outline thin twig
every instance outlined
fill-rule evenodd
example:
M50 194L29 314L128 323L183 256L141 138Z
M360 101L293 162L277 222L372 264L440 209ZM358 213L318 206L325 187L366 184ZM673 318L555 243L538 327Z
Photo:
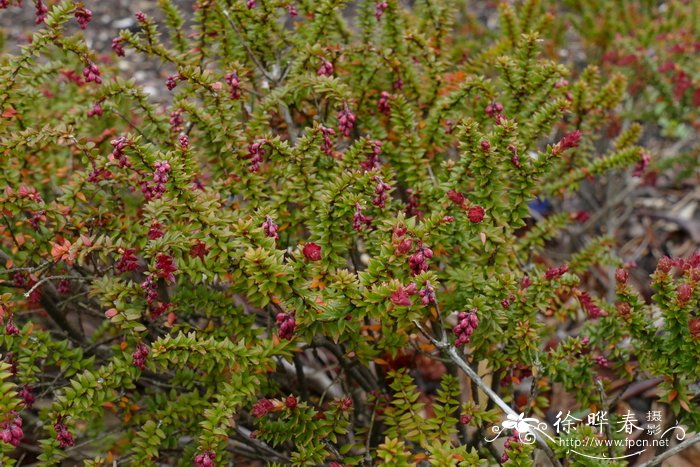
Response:
M90 279L81 277L69 275L60 275L56 276L49 276L41 279L28 290L24 295L27 299L35 290L43 284L51 280L64 280L62 279L82 281Z
M700 442L700 433L698 433L663 453L655 457L649 461L639 465L638 467L651 467L659 465L665 460L675 455L699 442Z
M440 350L446 353L452 360L476 385L483 392L502 410L507 414L517 418L519 415L499 396L495 393L467 363L459 354L456 348L448 343L443 330L443 338L440 342L429 334L417 320L413 322L424 335ZM550 447L542 437L537 432L533 432L537 443L547 456L552 464L557 467L561 467L561 464Z

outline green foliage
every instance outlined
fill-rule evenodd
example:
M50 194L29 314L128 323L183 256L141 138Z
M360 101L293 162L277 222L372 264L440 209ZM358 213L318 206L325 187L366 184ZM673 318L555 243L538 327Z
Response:
M660 400L694 431L700 428L690 383L698 380L698 256L677 264L684 272L654 274L654 305L647 305L625 281L619 280L617 306L588 293L587 273L621 266L610 237L596 237L554 266L549 246L576 217L571 213L535 214L535 200L571 200L582 182L644 161L641 125L630 124L611 142L604 131L620 119L630 77L591 64L581 71L560 63L550 51L558 26L545 1L500 6L500 30L485 32L461 1L418 1L411 8L399 2L201 0L190 12L167 0L159 0L160 16L139 16L136 28L119 33L114 50L158 60L171 75L161 91L168 104L156 105L139 83L119 77L118 66L88 48L83 33L70 26L79 4L55 1L29 43L0 57L0 207L4 216L0 229L0 312L6 332L0 337L0 413L23 419L25 442L46 466L60 463L162 465L221 464L244 458L279 465L481 465L500 463L501 447L487 442L485 433L505 420L501 404L543 418L556 382L585 412L603 404L595 382L601 374L627 379L662 377ZM515 441L505 449L511 465L527 465L544 452L540 447ZM494 387L495 397L459 372L465 364ZM479 319L463 348L460 340L469 311ZM11 463L12 446L0 441L3 463ZM594 41L609 46L607 31L594 30ZM573 454L555 449L559 460L577 462ZM458 343L460 360L445 351ZM585 12L579 30L592 21ZM32 409L27 390L37 397Z

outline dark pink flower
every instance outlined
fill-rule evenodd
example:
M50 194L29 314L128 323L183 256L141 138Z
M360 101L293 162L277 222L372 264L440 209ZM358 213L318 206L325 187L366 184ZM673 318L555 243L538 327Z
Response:
M160 229L162 229L162 225L158 222L157 221L153 221L149 228L147 236L149 240L155 240L162 237L165 233Z
M36 400L35 396L33 394L31 385L24 385L22 389L17 393L22 400L24 406L29 410L32 408Z
M75 443L74 437L63 422L63 417L59 415L57 422L53 425L56 432L56 438L59 444L62 449L73 446Z
M552 280L560 277L567 272L568 272L568 266L569 265L565 264L559 267L552 267L548 269L545 273L545 278L548 280Z
M126 248L128 249L123 250L122 256L115 264L115 269L119 274L129 271L133 271L139 269L138 259L135 255L135 249L131 248Z
M426 281L423 289L421 289L418 293L421 298L421 303L424 305L428 305L432 303L436 303L436 298L435 289L431 286L430 281Z
M379 21L388 7L389 6L387 1L380 1L375 4L375 17L377 21Z
M253 406L251 412L252 415L257 418L260 418L266 415L274 409L274 404L268 399L263 398L257 401Z
M125 50L123 46L123 42L122 38L118 37L114 37L112 41L111 46L112 50L114 51L116 55L120 57L124 57L125 55Z
M454 203L459 206L463 205L464 203L465 198L463 194L455 190L449 190L447 193L447 197Z
M291 340L296 326L296 322L294 318L291 314L287 313L278 313L276 316L276 322L279 328L279 335L281 339Z
M389 101L390 95L387 91L382 91L377 105L378 111L388 116L391 114L391 109Z
M44 22L48 12L48 8L43 2L43 0L35 0L35 17L36 15L35 22L36 24L40 24Z
M190 256L193 258L203 258L207 255L209 251L204 243L200 241L198 241L191 247L190 252Z
M14 411L7 415L10 415L9 419L0 425L0 441L3 441L15 447L19 445L24 434L22 427L22 419Z
M318 69L317 71L317 75L320 76L330 76L332 75L334 71L334 67L332 63L324 58L322 59L321 60L321 64Z
M455 342L455 346L459 347L470 342L471 336L476 328L478 327L478 320L475 308L470 312L460 312L458 315L458 324L452 329L458 339Z
M234 71L225 75L225 80L229 86L230 92L230 99L241 99L241 89L240 80L238 75L236 71Z
M378 176L373 179L378 183L375 189L376 196L373 199L372 203L377 207L384 208L389 195L390 185L387 184Z
M346 104L343 109L338 113L338 117L339 129L340 133L349 138L352 128L353 129L356 119L355 114L350 111L349 107Z
M141 370L145 370L145 365L146 359L149 353L148 347L142 343L139 343L136 348L132 355L132 364Z
M83 70L83 76L86 82L94 82L97 84L101 84L102 82L100 71L96 64L90 61L87 66Z
M180 78L179 75L171 75L167 77L166 82L166 86L168 90L173 90L177 85Z
M93 107L87 112L87 116L90 117L102 116L103 114L103 109L100 103L95 103Z
M216 458L216 454L211 450L207 450L195 456L194 462L196 467L214 467L214 459Z
M483 208L477 205L478 206L473 206L468 209L467 216L470 222L475 223L479 223L483 221L485 212Z
M175 282L175 277L173 273L177 270L177 266L175 260L171 256L164 253L159 253L156 257L156 267L159 275L169 282Z
M302 250L304 256L307 260L312 261L320 261L322 257L322 247L315 243L312 242L305 244Z
M594 303L590 295L586 292L579 292L578 297L579 301L584 309L588 314L591 319L596 319L602 316L606 316L606 313L599 307Z
M267 215L264 222L263 221L262 227L264 231L266 236L271 238L278 239L279 237L278 231L279 227L274 221L271 216Z
M76 19L79 24L81 29L86 29L88 24L92 18L92 11L81 6L75 9L74 15Z
M371 216L367 216L362 213L362 208L360 204L356 202L356 210L353 216L353 230L359 231L370 226L371 226L372 218Z

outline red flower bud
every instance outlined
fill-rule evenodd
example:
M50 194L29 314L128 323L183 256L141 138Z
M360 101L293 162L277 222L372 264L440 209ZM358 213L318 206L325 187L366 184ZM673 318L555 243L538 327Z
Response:
M480 206L471 206L468 211L467 216L470 222L474 223L478 223L482 222L485 213L484 209Z
M302 251L305 258L310 261L317 261L321 260L322 256L322 247L315 243L312 242L305 244Z

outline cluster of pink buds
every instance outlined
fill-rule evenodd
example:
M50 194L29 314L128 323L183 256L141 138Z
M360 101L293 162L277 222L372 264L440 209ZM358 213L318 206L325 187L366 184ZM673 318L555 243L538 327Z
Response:
M511 447L513 443L520 443L520 435L517 430L513 430L510 436L506 440L504 444L504 448L505 450L502 455L500 459L500 463L506 463L510 458L508 454L508 450L512 448Z
M196 467L213 467L214 463L214 459L216 458L216 453L210 450L207 450L195 456L194 462Z
M183 115L184 111L183 109L177 109L172 111L170 115L169 123L171 128L171 132L176 134L182 132L184 121Z
M346 104L343 109L339 111L338 116L339 130L345 137L349 137L352 129L353 129L356 120L356 116L350 111L348 106Z
M302 249L302 252L305 258L310 261L320 261L322 257L322 247L314 242L306 243Z
M169 162L165 161L158 161L154 164L153 183L143 182L141 188L142 191L146 200L157 199L161 198L166 191L166 184L169 179L169 173L171 169Z
M334 71L334 67L332 63L324 58L321 59L321 64L318 69L317 71L317 75L320 76L332 76L332 75Z
M22 421L21 417L13 413L14 414L10 414L11 419L2 424L2 431L0 431L0 440L17 448L23 436Z
M64 449L72 446L76 443L73 436L63 422L63 417L59 415L57 422L53 425L56 432L56 438L59 443L60 447Z
M116 160L121 168L127 167L131 167L131 164L128 158L124 152L125 149L130 143L125 136L120 136L111 141L111 145L113 146L113 150L110 156L110 160Z
M92 11L81 6L75 9L74 15L81 29L85 30L88 24L92 18Z
M17 195L20 199L27 199L31 201L39 203L42 202L42 197L41 195L34 186L24 185L20 185ZM10 191L11 192L7 194L12 194L10 188L6 188L6 192Z
M42 223L46 222L47 219L45 213L46 215L46 210L37 210L28 221L32 227L34 229L38 229L39 225Z
M455 204L459 206L463 206L466 200L465 196L461 193L455 190L450 189L447 193L448 198Z
M46 17L48 13L48 8L43 2L43 0L35 0L35 17L36 15L35 22L36 24L40 24L44 22Z
M486 106L485 111L485 112L488 116L493 117L502 113L504 109L503 105L501 103L497 102L494 101Z
M651 160L651 156L648 152L644 151L641 156L641 158L634 167L632 175L635 177L641 177L647 169Z
M599 355L593 357L593 361L599 366L603 368L609 368L611 367L610 363L607 358L601 355Z
M621 285L622 285L626 284L629 278L629 273L626 269L622 268L617 268L615 274L616 282Z
M389 195L389 190L392 188L386 183L377 175L374 179L377 183L375 190L375 196L372 201L373 205L378 206L376 207L384 208Z
M15 325L13 315L10 315L7 319L5 329L6 334L10 336L14 335L18 335L20 332L19 328Z
M115 270L120 274L129 271L133 271L139 269L138 260L135 254L135 249L131 248L128 248L122 251L122 256L115 264Z
M146 14L141 11L137 11L135 14L135 17L139 23L146 23L148 19L146 15Z
M296 322L292 314L286 313L281 312L276 315L276 322L279 327L279 337L287 340L291 340L296 326Z
M166 88L170 91L171 91L177 86L179 79L180 81L180 76L181 75L177 74L175 75L171 75L167 77L166 82Z
M428 247L424 245L420 245L417 249L409 258L409 266L411 270L412 275L417 275L428 270L429 266L427 261L433 257L433 251Z
M158 298L157 285L154 280L153 276L148 276L141 284L141 288L145 291L146 295L146 302L150 305Z
M162 237L165 233L161 230L163 226L158 222L157 221L153 221L149 227L148 233L147 236L149 240L155 240Z
M395 291L391 294L390 299L395 305L400 306L408 306L412 305L410 297L418 293L416 283L412 283L407 286L401 286Z
M156 268L158 271L158 275L162 277L169 282L175 282L175 277L173 273L177 270L177 266L174 258L167 254L163 253L159 253L156 257Z
M379 99L377 105L378 111L388 116L391 114L391 109L389 99L390 95L387 91L382 91Z
M382 142L378 140L373 140L369 142L371 151L367 156L365 160L360 162L361 168L365 171L370 171L380 167L381 163L379 157L382 151Z
M325 126L319 126L319 129L322 135L323 140L321 144L321 149L326 155L333 156L333 143L331 137L335 135L335 131L333 129L324 127Z
M287 9L288 13L291 17L295 17L298 16L298 11L296 7L293 3L291 3L287 5Z
M253 406L251 410L251 414L256 418L260 418L266 415L275 409L274 403L268 399L264 398L257 401Z
M353 216L353 230L359 231L364 228L368 228L371 226L372 218L371 216L367 216L362 213L362 208L360 203L356 203L356 208L355 212Z
M90 110L88 110L87 115L89 118L101 116L103 115L103 110L102 106L100 102L96 102Z
M684 283L679 285L676 291L679 304L683 305L688 302L691 298L693 294L694 290L692 286L688 283Z
M583 291L578 291L577 296L581 305L588 314L591 319L596 319L606 315L604 311L594 303L591 297L587 292Z
M100 71L96 64L90 61L87 66L83 70L83 76L86 82L94 82L97 84L101 84L102 80Z
M262 225L263 230L266 236L271 238L278 239L279 237L278 230L279 228L270 215L267 215Z
M93 170L90 173L87 178L87 181L93 183L97 183L103 180L107 180L111 179L113 174L110 170L103 168L98 168L93 160L91 161Z
M295 396L291 395L285 399L285 406L290 409L295 409L298 405L298 400Z
M31 409L36 400L36 399L32 391L32 387L29 385L24 385L22 389L17 393L22 400L23 405L28 409Z
M122 38L118 37L113 38L113 39L111 43L111 47L115 54L120 57L124 57L125 55L125 50L123 46L123 42Z
M264 139L259 139L250 144L248 148L248 152L245 158L249 160L249 166L248 170L251 172L256 172L260 169L260 165L263 161L262 157L264 153L264 145L268 142Z
M184 134L181 134L178 139L178 141L180 145L181 150L186 151L189 147L190 143L188 135Z
M229 86L231 99L241 99L241 88L240 79L237 72L235 71L225 75L225 81Z
M404 237L407 231L407 227L400 225L393 228L393 243L396 245L395 250L395 254L400 256L405 254L409 252L412 248L413 244L413 240L409 237Z
M421 298L421 303L426 306L432 303L436 303L436 296L434 287L431 285L430 281L426 281L423 287L418 293Z
M408 217L416 217L420 219L423 217L424 213L420 208L421 204L419 199L420 195L416 193L410 188L406 190L406 194L408 198L405 211Z
M478 319L476 313L476 309L474 309L470 312L460 312L458 315L458 324L453 329L453 331L457 337L455 344L455 346L459 347L470 342L471 337L474 331L478 326Z
M248 9L252 9L254 8L256 4L256 0L247 0L246 2L246 6Z
M145 365L146 359L149 353L148 347L142 343L139 343L136 348L132 354L132 364L141 370L145 370Z
M580 130L576 130L563 136L561 140L552 147L552 155L558 155L564 152L565 150L576 147L580 144L581 134Z
M561 265L563 266L557 267L552 267L548 269L545 273L545 279L549 280L553 280L559 278L565 274L569 270L569 266L566 264Z
M388 7L389 6L387 1L380 1L375 4L375 17L377 21L379 21Z

